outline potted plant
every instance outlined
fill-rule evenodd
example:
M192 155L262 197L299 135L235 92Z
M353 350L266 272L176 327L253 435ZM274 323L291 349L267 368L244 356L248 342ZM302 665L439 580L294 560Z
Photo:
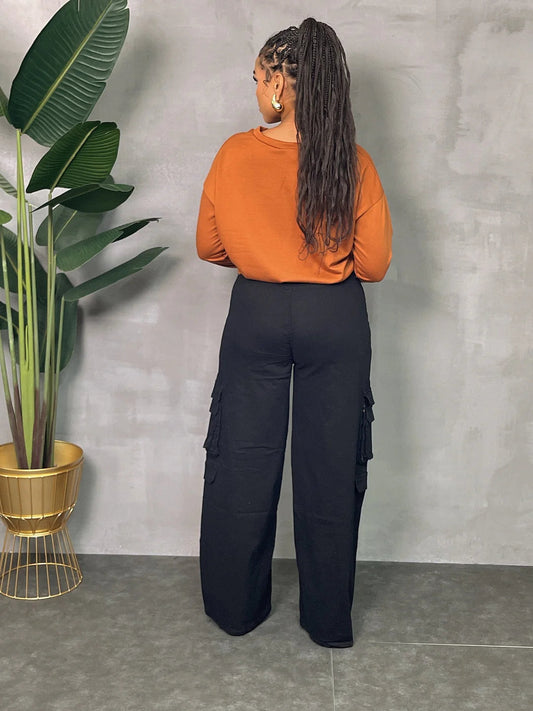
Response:
M141 270L166 248L151 248L97 276L74 286L68 275L112 244L132 235L157 218L144 218L101 231L97 228L102 215L115 209L130 197L134 186L117 183L110 177L118 152L120 132L115 123L88 120L120 53L128 29L129 13L126 0L68 0L42 30L27 53L12 84L8 98L0 87L0 117L12 126L17 169L16 181L0 175L0 187L5 193L6 210L0 209L0 283L5 293L0 305L1 346L0 366L12 442L0 447L0 516L8 526L0 561L0 593L14 597L47 597L68 591L80 583L81 573L65 526L77 498L83 452L75 445L55 441L59 375L70 359L76 342L78 300ZM26 136L48 148L26 181L22 147ZM16 230L10 231L9 199L16 199ZM46 189L45 200L34 206L29 196ZM49 582L51 567L59 582L53 590ZM55 557L50 553L53 545L60 551ZM34 581L28 588L30 573Z

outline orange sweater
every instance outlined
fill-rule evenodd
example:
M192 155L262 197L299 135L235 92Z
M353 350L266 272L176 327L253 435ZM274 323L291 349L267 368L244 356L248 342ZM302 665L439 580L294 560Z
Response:
M243 276L250 279L271 282L296 282L333 283L343 281L354 271L359 279L374 282L383 279L390 263L392 229L387 201L375 167L368 153L358 146L359 182L356 206L354 239L343 241L336 252L329 251L324 254L302 254L303 237L296 221L296 199L298 156L298 144L269 138L260 127L230 137L223 145L215 158L205 182L201 199L197 230L197 250L200 258L219 265L236 267Z

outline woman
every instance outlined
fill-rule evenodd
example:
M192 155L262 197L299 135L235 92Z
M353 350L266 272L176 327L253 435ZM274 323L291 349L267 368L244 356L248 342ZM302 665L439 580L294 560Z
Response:
M300 585L300 624L318 645L347 648L353 644L351 620L358 527L366 486L366 461L372 456L370 434L373 401L370 386L370 335L362 281L379 281L385 276L391 257L391 227L387 202L375 168L368 154L357 145L349 95L350 79L344 51L332 27L308 17L299 28L291 27L272 36L260 51L253 71L259 108L267 124L278 124L266 130L261 127L230 137L219 150L204 184L197 229L197 248L200 259L239 270L221 343L219 370L212 395L211 415L205 447L207 451L200 542L201 580L206 613L231 635L246 634L270 614L271 566L288 421L291 376L293 385L292 462L295 543Z

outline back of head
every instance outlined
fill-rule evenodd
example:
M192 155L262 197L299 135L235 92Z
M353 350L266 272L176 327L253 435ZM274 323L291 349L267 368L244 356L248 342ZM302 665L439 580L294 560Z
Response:
M296 93L295 120L299 144L298 190L297 201L297 221L304 235L306 247L310 252L336 250L340 241L347 238L353 233L356 168L355 128L350 101L350 75L344 50L334 30L329 25L308 17L298 28L290 27L272 36L258 54L269 71L281 71L293 85Z

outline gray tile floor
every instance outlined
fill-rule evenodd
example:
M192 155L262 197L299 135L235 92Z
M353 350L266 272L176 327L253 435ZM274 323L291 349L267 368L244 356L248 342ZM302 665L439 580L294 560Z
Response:
M78 589L60 598L39 602L24 602L0 598L0 708L16 711L37 708L41 711L295 711L533 711L533 568L524 567L362 562L358 566L354 612L355 645L351 649L332 650L316 646L299 626L297 616L298 594L297 573L294 561L274 560L273 612L264 624L245 637L229 637L204 615L201 602L197 558L110 556L79 556L85 579Z

